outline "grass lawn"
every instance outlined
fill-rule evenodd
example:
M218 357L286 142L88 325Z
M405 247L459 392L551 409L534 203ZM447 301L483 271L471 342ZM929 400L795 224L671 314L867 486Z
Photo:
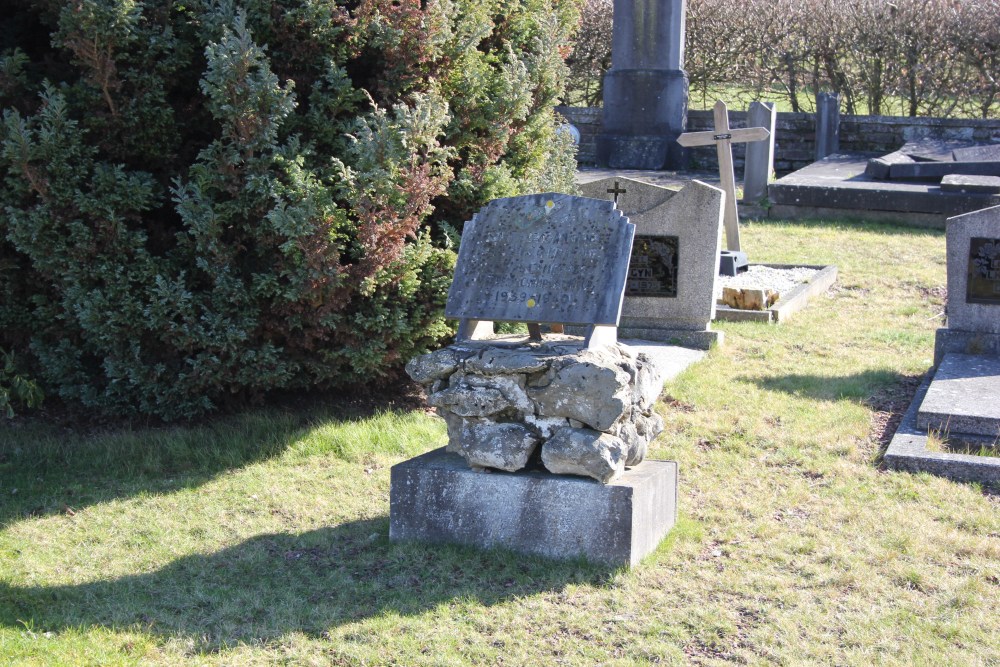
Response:
M726 344L666 387L660 409L668 425L650 455L680 461L680 520L668 540L641 565L629 571L462 548L388 542L389 466L445 442L443 424L420 410L390 410L373 414L274 411L222 418L197 427L120 432L82 438L56 429L25 425L0 431L0 663L29 664L505 664L687 664L1000 665L1000 497L977 486L880 470L880 454L918 379L931 363L934 329L941 324L945 278L944 233L887 226L761 222L744 225L743 241L754 261L839 265L836 287L781 326L725 322Z

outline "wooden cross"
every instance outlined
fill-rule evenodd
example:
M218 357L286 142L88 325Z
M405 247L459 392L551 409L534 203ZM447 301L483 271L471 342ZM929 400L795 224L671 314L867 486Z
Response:
M737 129L730 129L727 108L724 102L720 100L714 105L714 131L685 133L680 135L676 141L685 147L716 145L720 170L721 185L726 194L724 220L728 250L741 251L740 242L734 171L731 144L764 140L768 138L770 134L766 128L760 127Z
M619 195L624 194L628 191L625 189L620 189L618 180L616 180L613 188L607 189L607 193L614 195L614 203L617 204Z

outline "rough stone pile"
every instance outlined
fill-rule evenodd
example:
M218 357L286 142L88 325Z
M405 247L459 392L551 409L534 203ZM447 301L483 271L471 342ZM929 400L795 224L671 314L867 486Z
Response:
M410 376L428 390L428 400L448 423L449 450L462 455L474 469L491 468L518 471L538 461L551 473L585 475L606 483L620 475L626 466L638 465L645 456L649 442L663 430L663 420L652 408L663 387L663 378L649 358L618 345L596 350L582 350L579 340L567 337L544 342L496 339L458 343L411 360L405 368Z

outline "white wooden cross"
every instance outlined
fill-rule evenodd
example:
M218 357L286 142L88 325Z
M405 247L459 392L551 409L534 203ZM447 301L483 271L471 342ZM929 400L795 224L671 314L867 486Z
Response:
M714 105L714 131L683 133L676 140L684 147L706 146L716 144L719 164L722 189L726 192L724 220L728 250L741 251L740 242L734 171L731 144L764 140L768 138L770 134L766 128L756 127L737 129L730 129L727 108L724 102L720 100Z

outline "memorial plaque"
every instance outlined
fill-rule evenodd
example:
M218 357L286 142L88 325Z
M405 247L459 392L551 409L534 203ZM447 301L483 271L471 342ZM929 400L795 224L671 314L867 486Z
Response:
M973 237L970 241L966 301L970 303L1000 305L1000 239Z
M491 200L465 226L457 264L445 311L448 317L472 320L591 325L617 325L620 314L634 227L612 202L554 193Z
M675 236L658 236L638 235L634 240L629 267L629 274L626 286L626 296L670 298L677 298L678 258L679 238Z
M1000 161L1000 144L988 144L955 149L953 153L955 161L971 162Z

